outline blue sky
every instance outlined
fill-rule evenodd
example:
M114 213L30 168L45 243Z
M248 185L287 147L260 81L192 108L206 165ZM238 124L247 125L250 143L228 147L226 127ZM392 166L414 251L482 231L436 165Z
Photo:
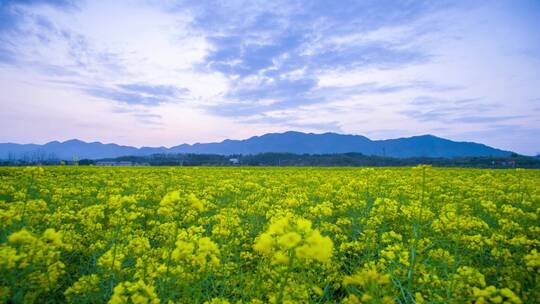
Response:
M373 139L395 138L429 133L455 140L474 141L527 154L540 153L540 1L157 1L150 0L130 1L20 1L0 0L0 142L37 143L74 138L139 146L168 146L184 143L218 141L228 138L239 139L270 132L293 130L318 133L333 132L365 135Z

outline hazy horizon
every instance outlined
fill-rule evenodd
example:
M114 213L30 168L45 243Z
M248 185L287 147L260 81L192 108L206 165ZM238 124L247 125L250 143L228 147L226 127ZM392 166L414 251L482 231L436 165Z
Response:
M42 0L11 1L0 1L0 142L44 144L51 141L75 139L141 147L152 147L211 142L289 131L363 135L373 140L406 137L428 134L457 141L475 142L528 155L540 153L540 1L410 1L342 1L331 3L320 1L226 2L168 1L96 1Z

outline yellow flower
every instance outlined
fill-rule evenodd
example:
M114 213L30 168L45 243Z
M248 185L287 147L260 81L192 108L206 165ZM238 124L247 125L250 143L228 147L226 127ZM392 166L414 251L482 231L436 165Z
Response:
M540 275L540 255L536 249L532 249L531 252L524 257L525 262L528 271L535 272Z
M281 247L285 249L289 249L296 246L301 240L301 235L295 232L288 232L278 238L278 243Z
M102 255L98 260L98 265L108 270L120 271L122 264L122 262L125 256L121 251L119 248L115 248L113 247Z
M331 259L333 252L333 241L328 237L322 236L318 230L311 228L311 222L302 218L298 219L292 219L288 217L284 217L276 220L269 226L267 231L263 233L257 238L253 247L254 250L268 256L275 255L273 259L282 263L287 260L292 253L298 258L302 260L313 260L321 262L326 262Z
M14 243L27 244L33 243L37 240L36 239L32 234L25 229L12 233L8 238L9 243Z
M262 233L257 239L254 245L254 250L255 250L262 253L266 255L270 255L275 242L271 235L268 233Z
M184 259L186 259L192 256L193 252L194 252L195 246L192 242L187 242L182 240L178 240L176 243L176 247L173 251L171 256L173 260L180 261Z
M344 286L353 285L359 286L361 287L365 287L369 284L386 285L390 283L390 274L380 274L375 267L369 267L360 271L353 275L344 277L343 282Z
M322 296L324 291L323 290L323 289L318 286L313 286L315 287L312 287L313 292L317 295L320 296Z
M279 235L283 234L285 229L289 226L289 219L286 217L278 220L271 224L268 229L268 233L271 235Z
M186 263L192 266L217 266L220 260L219 259L220 251L218 245L209 238L191 234L191 232L185 233L184 232L178 235L178 239L175 244L175 249L172 251L171 256L172 260L179 264Z
M91 292L99 292L99 288L98 285L100 281L98 276L95 274L90 275L86 275L82 276L70 287L64 291L64 295L68 298L72 298L74 295L78 295Z
M332 257L333 249L333 242L329 237L323 236L316 229L309 236L306 240L305 244L297 249L297 256L305 258L310 258L316 260L320 262L327 262Z
M56 246L61 246L62 244L62 235L60 232L56 232L54 229L50 228L48 230L47 228L43 234L43 236L46 241L51 243Z
M117 285L114 289L113 294L110 299L108 303L111 304L122 304L130 302L134 304L159 304L160 302L159 298L154 290L153 286L148 285L140 279L139 281L135 282L124 282Z
M196 197L193 193L192 193L188 195L187 201L193 209L197 210L198 211L203 211L205 206L204 206L203 202Z
M204 304L228 304L231 303L227 300L222 298L214 298L210 301L205 301Z
M278 264L285 264L289 263L289 259L290 260L286 253L282 251L277 251L273 256L273 263Z
M494 286L489 286L484 289L480 289L476 287L473 288L473 295L476 300L475 302L480 303L506 303L521 304L522 302L510 289L506 288L498 289Z
M169 216L173 214L173 210L176 204L178 204L180 200L180 193L177 191L172 191L174 192L167 193L162 199L159 204L159 209L158 207L157 213L164 216Z

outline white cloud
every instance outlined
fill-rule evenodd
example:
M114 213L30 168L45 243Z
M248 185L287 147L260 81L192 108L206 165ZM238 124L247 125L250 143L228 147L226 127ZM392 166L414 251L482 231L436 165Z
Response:
M319 88L332 87L352 87L375 83L380 86L403 85L413 84L411 88L388 94L370 94L369 92L348 100L335 102L336 106L350 107L354 104L368 103L376 111L369 114L369 123L355 123L355 117L342 117L344 131L387 136L388 132L377 131L390 128L408 135L432 132L426 130L436 130L435 133L457 139L477 141L508 149L516 149L516 145L504 136L485 136L496 122L496 120L478 123L464 119L460 122L456 121L450 126L442 119L438 121L419 121L401 116L400 112L411 110L423 111L419 106L411 103L415 97L424 95L445 100L450 104L456 101L477 97L475 104L484 103L486 108L478 113L463 108L446 119L465 117L469 115L484 117L513 116L517 117L505 121L520 126L524 129L534 127L538 120L532 109L531 98L540 94L539 90L532 88L540 88L540 64L519 53L520 48L534 48L534 41L524 34L528 31L518 23L512 23L509 14L496 10L489 6L483 6L467 13L441 15L437 15L438 26L443 26L428 35L424 33L418 41L407 25L396 28L383 28L365 36L358 34L339 40L340 43L356 43L373 39L399 45L405 36L407 47L417 48L433 56L430 60L418 64L399 66L394 68L362 67L351 70L340 69L324 71L317 75ZM535 147L522 144L518 149L524 153L534 153ZM363 121L366 116L359 112L357 121ZM437 105L426 105L428 112ZM501 129L496 132L500 134L505 131Z

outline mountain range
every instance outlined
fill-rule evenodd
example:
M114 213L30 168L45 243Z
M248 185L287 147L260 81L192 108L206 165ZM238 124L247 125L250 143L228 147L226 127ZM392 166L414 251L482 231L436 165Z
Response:
M52 157L69 160L75 156L79 159L91 159L112 158L122 156L143 156L162 153L184 153L229 155L236 154L255 154L268 152L306 154L330 154L356 152L368 155L386 156L399 158L414 157L442 157L447 158L473 156L509 156L512 152L498 149L474 142L458 142L430 135L425 135L402 138L382 140L372 140L363 136L332 133L317 134L289 131L282 133L271 133L242 140L225 140L221 142L209 143L183 144L169 148L163 147L143 147L139 148L114 144L105 144L98 142L89 143L75 139L62 142L54 141L42 145L30 144L0 143L0 159L40 158L45 159Z

